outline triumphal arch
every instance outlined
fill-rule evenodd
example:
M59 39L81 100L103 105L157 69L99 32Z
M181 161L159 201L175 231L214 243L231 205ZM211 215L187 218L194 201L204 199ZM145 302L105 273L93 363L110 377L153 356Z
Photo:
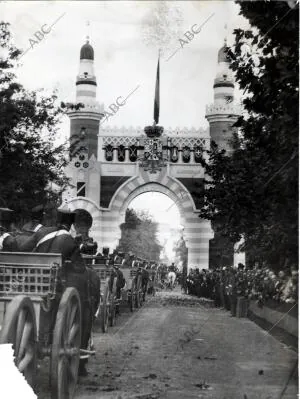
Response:
M89 233L98 243L98 247L108 247L112 250L117 247L121 234L120 224L124 222L126 209L134 198L143 193L153 191L165 194L175 202L180 212L184 238L188 249L188 267L209 268L209 244L214 235L209 221L199 218L199 211L203 202L204 171L200 163L203 150L209 149L211 138L225 148L229 148L228 140L232 134L232 125L238 115L238 110L233 101L233 81L225 54L226 44L218 52L218 70L214 85L214 103L207 106L206 115L210 127L195 129L181 129L163 128L158 126L118 128L108 126L107 121L113 108L108 112L96 100L97 81L94 72L94 50L88 41L81 47L79 73L76 80L76 104L83 104L79 109L70 110L69 115L71 124L70 133L70 150L71 160L66 170L71 182L70 186L63 194L63 207L68 207L73 210L85 210L94 218Z

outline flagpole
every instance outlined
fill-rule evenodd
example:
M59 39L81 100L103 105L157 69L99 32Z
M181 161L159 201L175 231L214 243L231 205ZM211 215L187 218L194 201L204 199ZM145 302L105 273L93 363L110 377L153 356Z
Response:
M159 48L158 51L158 61L157 68L156 81L155 90L154 109L154 119L153 126L155 127L159 122L160 101L160 58L161 48Z

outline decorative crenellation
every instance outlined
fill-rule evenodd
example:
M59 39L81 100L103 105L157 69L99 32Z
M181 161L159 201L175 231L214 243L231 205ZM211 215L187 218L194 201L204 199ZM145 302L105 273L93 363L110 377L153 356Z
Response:
M135 127L131 126L127 127L123 126L122 127L112 126L104 126L101 123L100 131L100 135L103 136L109 135L122 136L126 134L128 136L144 135L146 137L144 133L144 127L139 126ZM191 127L193 128L183 127L176 127L174 128L170 127L168 128L164 128L164 132L161 137L170 136L186 135L189 136L200 136L209 137L209 128L199 128Z
M170 136L165 138L170 139L170 145L174 146L178 146L179 148L188 147L192 149L199 146L203 148L208 148L210 143L210 138L206 137L202 138L192 137L174 137ZM102 137L103 141L103 147L104 149L107 145L111 145L115 148L121 145L128 147L132 145L138 145L141 138L141 136L136 137L126 136L106 136Z
M123 127L111 126L103 126L104 122L100 125L100 136L112 135L116 137L125 136L123 135L130 136L138 136L144 134L144 128L139 126L138 127L128 126L130 127L121 126Z
M191 148L192 149L199 146L203 148L209 148L210 140L209 138L205 138L187 137L170 137L172 145L177 146L180 148L187 147Z
M107 136L103 137L103 147L108 146L106 145L111 145L116 148L117 147L121 145L125 146L126 147L133 145L138 145L138 141L139 137L121 136Z
M168 136L178 136L182 135L187 136L199 136L209 137L209 128L199 128L191 127L193 128L183 127L184 128L179 127L175 127L175 128L170 127L165 129L165 134Z
M206 106L206 116L212 116L216 114L229 115L234 115L238 116L242 114L242 109L240 105L241 104L223 103L214 103L216 104L211 104Z

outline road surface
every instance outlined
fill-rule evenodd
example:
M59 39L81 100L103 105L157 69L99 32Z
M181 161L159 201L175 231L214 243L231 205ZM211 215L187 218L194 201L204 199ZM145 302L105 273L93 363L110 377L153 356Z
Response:
M247 318L231 318L227 311L214 308L198 300L174 291L166 293L159 293L154 297L148 298L147 303L139 310L132 314L125 310L117 321L117 325L109 330L109 334L102 334L99 329L94 336L97 355L89 360L89 377L80 378L75 399L191 399L195 398L226 399L295 399L297 395L297 353L277 340Z

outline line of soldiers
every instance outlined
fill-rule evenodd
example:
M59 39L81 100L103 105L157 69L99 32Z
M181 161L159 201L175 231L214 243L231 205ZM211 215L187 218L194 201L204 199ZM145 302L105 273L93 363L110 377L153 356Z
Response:
M216 306L224 308L231 311L232 316L236 316L237 301L238 297L257 300L260 305L269 299L275 300L281 302L294 303L298 301L298 272L294 266L285 272L281 270L277 274L267 267L250 269L245 268L240 262L237 268L229 267L218 268L213 270L203 269L192 269L187 277L187 294L203 297L214 300Z

